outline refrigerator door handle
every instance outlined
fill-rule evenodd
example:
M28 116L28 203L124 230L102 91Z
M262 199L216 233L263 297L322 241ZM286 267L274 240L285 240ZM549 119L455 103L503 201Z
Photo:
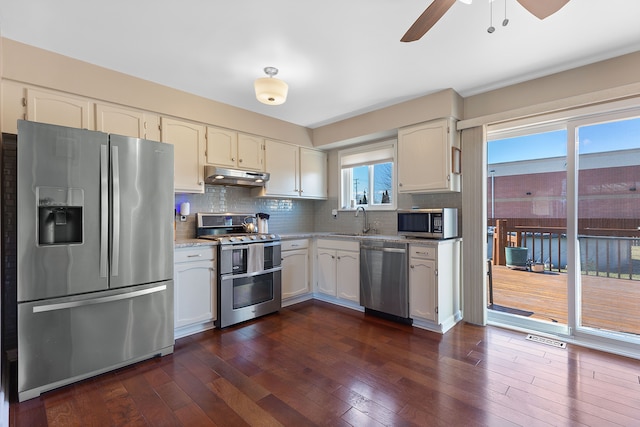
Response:
M108 171L108 149L107 145L101 145L100 160L100 256L99 266L100 270L100 277L107 277L108 263Z
M42 305L33 307L33 313L39 313L60 310L74 308L123 300L159 292L166 290L167 286L164 285L154 287L136 291L123 293L109 296L67 302Z
M112 156L111 160L112 172L112 192L113 196L112 203L112 225L113 229L112 242L111 276L118 276L118 272L120 241L120 176L119 171L118 146L112 146Z

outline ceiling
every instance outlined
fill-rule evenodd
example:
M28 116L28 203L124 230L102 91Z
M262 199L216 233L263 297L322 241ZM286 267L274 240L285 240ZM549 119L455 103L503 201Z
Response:
M97 2L84 0L0 0L0 34L5 37L238 107L307 127L313 128L448 88L467 96L627 53L640 50L640 0L572 0L558 12L541 22L514 0L495 0L491 16L488 0L476 0L471 6L457 1L440 21L419 41L404 44L398 40L432 0L327 0L310 2L299 0L247 0L225 1L199 0L114 0ZM258 103L253 92L253 80L264 76L264 66L279 67L278 77L290 84L288 101L279 107ZM493 35L486 32L492 15L495 29ZM505 7L510 23L504 27Z

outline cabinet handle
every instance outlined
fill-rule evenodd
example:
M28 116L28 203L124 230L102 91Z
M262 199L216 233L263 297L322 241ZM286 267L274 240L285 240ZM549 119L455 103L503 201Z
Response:
M242 163L243 159L242 160L241 158L237 160L239 161L237 162Z
M335 259L336 257L332 255L332 259Z
M235 163L235 158L233 157L232 156L231 161L234 161Z
M401 187L404 185L401 183L398 184L400 188Z
M297 247L300 245L296 244L292 244L291 247Z
M417 251L416 250L416 254L427 255L427 252Z
M410 268L413 269L416 267L414 265L410 265Z
M202 254L196 254L194 255L189 255L186 257L191 258L198 257L202 257Z

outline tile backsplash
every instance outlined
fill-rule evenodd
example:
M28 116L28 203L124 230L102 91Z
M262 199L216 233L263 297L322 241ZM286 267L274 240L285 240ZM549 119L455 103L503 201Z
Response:
M332 209L336 209L338 205L337 199L333 198L318 201L310 200L259 198L251 196L251 188L227 186L207 186L204 194L189 194L183 193L175 195L176 221L176 239L196 238L196 212L219 213L230 212L252 214L263 212L269 214L269 231L281 234L307 232L332 232L357 233L362 230L364 217L360 214L357 218L353 211L339 211L336 219L331 214ZM442 193L444 194L398 195L398 208L407 209L414 206L431 208L446 207L458 208L461 216L461 193ZM397 216L395 211L367 211L368 221L371 228L370 234L396 235L397 227ZM179 209L182 202L189 202L191 213L185 222L180 221ZM461 227L461 222L459 217L459 227Z
M176 239L196 238L196 212L223 213L227 212L254 214L260 212L270 214L269 225L269 231L276 233L285 233L306 232L314 230L315 212L313 200L280 199L262 198L252 197L251 188L227 186L206 186L205 194L194 194L180 193L175 195L175 207L177 212L176 221ZM186 222L181 222L179 213L180 203L189 202L191 206Z

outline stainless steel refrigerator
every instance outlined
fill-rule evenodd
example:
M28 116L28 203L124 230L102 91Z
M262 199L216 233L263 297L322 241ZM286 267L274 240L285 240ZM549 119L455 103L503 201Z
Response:
M35 397L45 391L148 358L173 352L173 229L174 207L173 180L173 145L97 132L24 121L18 124L18 284L18 393L20 401Z

